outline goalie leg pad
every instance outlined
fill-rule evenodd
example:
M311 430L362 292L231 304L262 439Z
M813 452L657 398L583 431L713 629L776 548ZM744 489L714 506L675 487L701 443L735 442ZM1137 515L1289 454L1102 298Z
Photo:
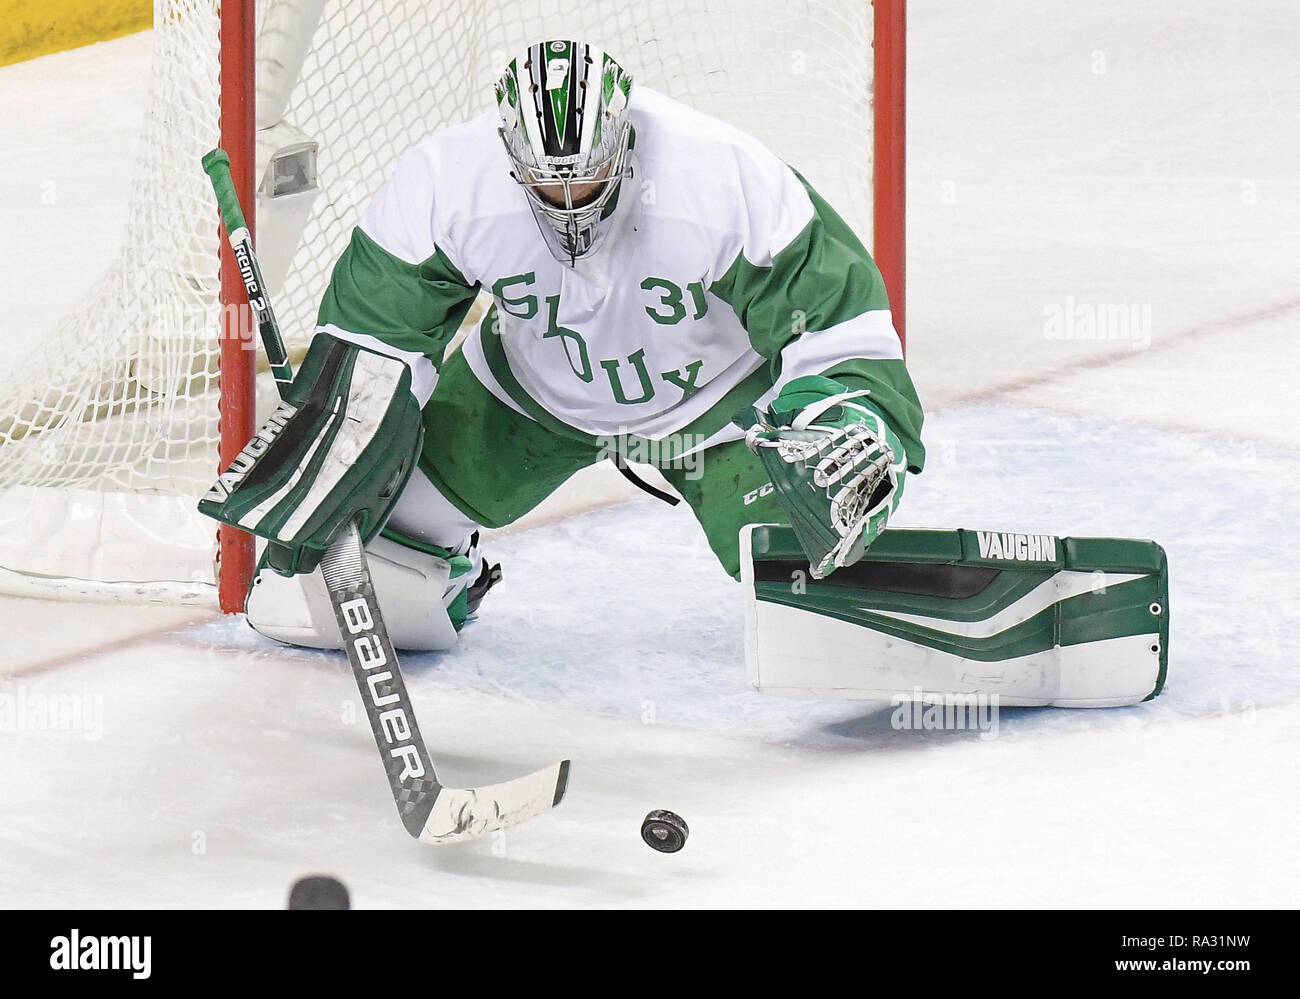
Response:
M396 648L417 651L440 651L456 645L458 630L465 620L468 586L480 577L481 561L476 547L466 544L467 554L450 554L445 558L381 535L365 546L371 577L391 639ZM320 569L286 578L263 565L248 595L245 608L249 624L262 635L288 644L321 649L342 649L339 628Z
M995 695L1004 706L1108 707L1132 704L1158 695L1165 682L1169 638L1168 573L1164 549L1150 541L970 531L888 530L858 563L822 580L813 579L800 542L789 527L750 525L741 532L742 579L746 588L746 652L750 682L757 690L783 695L892 701L927 700L946 695Z

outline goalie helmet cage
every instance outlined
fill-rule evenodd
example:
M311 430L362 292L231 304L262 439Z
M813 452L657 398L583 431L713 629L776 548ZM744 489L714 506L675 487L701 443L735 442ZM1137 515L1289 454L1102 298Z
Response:
M195 504L273 406L276 392L259 358L242 284L220 233L216 205L199 159L218 143L226 149L291 355L304 350L329 273L361 211L403 152L426 134L492 107L492 84L512 55L539 37L578 37L603 46L642 82L754 134L800 171L869 243L885 277L900 337L904 326L904 0L484 0L259 0L155 0L152 82L120 257L82 302L0 379L0 590L45 596L211 603L215 585L223 611L240 611L255 560L252 538L224 528L220 539Z

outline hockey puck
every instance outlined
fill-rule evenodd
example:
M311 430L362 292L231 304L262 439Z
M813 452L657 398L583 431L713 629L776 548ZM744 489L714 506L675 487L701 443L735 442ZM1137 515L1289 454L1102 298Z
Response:
M350 910L350 901L347 889L339 879L326 875L310 875L298 879L291 887L287 909L336 910Z
M689 832L687 824L680 816L669 810L654 810L647 815L642 824L641 831L642 837L647 844L658 852L673 853L682 849L686 842Z

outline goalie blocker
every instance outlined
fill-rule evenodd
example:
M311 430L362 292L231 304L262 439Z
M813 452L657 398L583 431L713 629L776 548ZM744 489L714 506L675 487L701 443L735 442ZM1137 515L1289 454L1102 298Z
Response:
M966 530L887 530L857 563L821 580L811 578L808 560L790 527L751 524L741 531L741 566L746 595L746 657L750 683L756 690L781 695L893 701L938 698L948 695L996 695L1002 706L1112 707L1133 704L1156 696L1165 685L1169 623L1167 562L1163 549L1152 541L1012 534Z
M283 577L314 571L330 544L350 524L355 524L367 544L378 533L416 465L423 437L420 407L410 389L410 370L403 361L322 334L313 339L299 372L277 409L198 504L201 513L267 539L266 564Z

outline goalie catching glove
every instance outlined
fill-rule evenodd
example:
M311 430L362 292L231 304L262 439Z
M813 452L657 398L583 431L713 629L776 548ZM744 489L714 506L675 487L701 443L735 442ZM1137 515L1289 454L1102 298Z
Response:
M331 542L350 521L355 521L365 542L377 534L415 466L423 436L420 408L410 389L410 371L402 361L321 334L313 340L299 372L280 405L199 503L201 513L268 539L267 562L274 571L285 576L313 571Z
M858 561L883 530L900 497L907 462L900 441L866 399L868 390L851 391L827 376L808 376L791 380L765 412L753 407L737 415L735 422L746 430L746 444L761 460L816 579Z

